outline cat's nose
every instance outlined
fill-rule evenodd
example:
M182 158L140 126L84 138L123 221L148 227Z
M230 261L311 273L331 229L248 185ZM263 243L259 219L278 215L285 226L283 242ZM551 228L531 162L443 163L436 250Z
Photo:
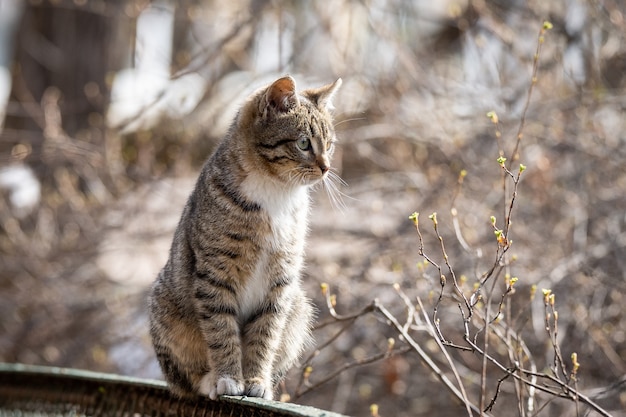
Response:
M320 168L322 175L324 175L330 170L330 166L328 158L325 156L318 156L316 161L319 168Z

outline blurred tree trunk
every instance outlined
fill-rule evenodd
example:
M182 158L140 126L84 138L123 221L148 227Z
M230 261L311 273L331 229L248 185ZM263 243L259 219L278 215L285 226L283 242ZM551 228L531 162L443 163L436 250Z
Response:
M45 181L47 168L42 161L45 157L44 146L44 130L46 123L42 101L47 91L51 92L61 120L61 131L81 143L88 143L87 149L97 150L103 146L105 137L104 114L109 98L109 85L107 81L112 71L118 70L127 64L131 42L134 19L123 13L124 1L86 2L84 6L78 6L76 2L61 2L51 6L47 1L35 6L32 1L26 6L16 38L11 99L12 105L7 113L4 137L0 142L0 153L6 155L19 142L29 150L26 162L38 172L38 176ZM72 156L72 152L65 152L64 157Z

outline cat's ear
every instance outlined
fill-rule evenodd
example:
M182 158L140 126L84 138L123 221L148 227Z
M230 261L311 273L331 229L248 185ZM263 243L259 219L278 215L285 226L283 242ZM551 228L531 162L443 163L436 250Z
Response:
M286 112L299 105L299 100L296 91L295 81L291 76L286 76L275 81L267 90L265 96L265 102L266 106L270 107L280 112Z
M304 95L321 109L331 110L333 108L332 104L332 100L339 88L342 84L342 79L340 78L333 83L324 86L319 88L306 90L302 93Z

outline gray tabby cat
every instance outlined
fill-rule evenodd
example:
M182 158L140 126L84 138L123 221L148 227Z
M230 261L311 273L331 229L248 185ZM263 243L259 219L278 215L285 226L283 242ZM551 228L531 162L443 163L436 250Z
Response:
M329 169L336 136L329 111L330 100L341 84L341 79L324 87L297 92L294 79L286 76L252 95L237 115L228 133L204 166L195 187L185 207L174 237L168 261L157 277L150 294L150 331L159 363L171 390L179 396L207 395L214 400L220 395L245 395L272 399L274 386L294 363L311 339L310 328L313 317L313 308L301 289L300 277L309 208L309 187L321 182L336 192L332 179L339 179Z

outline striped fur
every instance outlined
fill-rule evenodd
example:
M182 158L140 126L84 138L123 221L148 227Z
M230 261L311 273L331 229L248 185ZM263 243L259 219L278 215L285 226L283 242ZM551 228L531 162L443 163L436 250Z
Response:
M256 396L271 399L274 386L292 365L309 342L313 308L301 288L300 278L309 210L308 187L325 180L328 175L335 137L328 106L341 81L316 89L296 92L294 79L285 76L253 94L240 110L228 133L203 168L175 233L168 261L157 277L150 294L150 329L156 354L166 379L173 392L182 396L207 395L213 399L222 394Z

